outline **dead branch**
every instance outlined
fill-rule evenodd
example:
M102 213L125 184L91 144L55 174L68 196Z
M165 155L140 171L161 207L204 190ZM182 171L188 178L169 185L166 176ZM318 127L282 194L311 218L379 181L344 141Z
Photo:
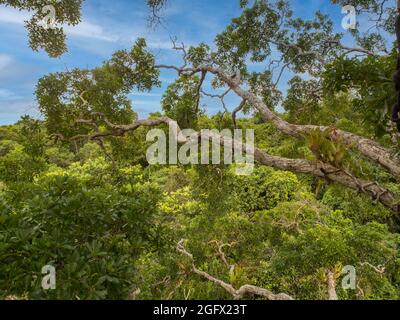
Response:
M135 290L130 293L130 300L137 300L137 298L141 293L141 289L139 288Z
M235 289L232 285L225 282L214 277L207 273L196 268L194 264L194 259L192 254L187 251L184 246L184 240L182 240L177 244L176 250L180 253L184 255L191 260L192 264L192 271L198 275L218 285L224 289L230 294L232 295L235 300L240 300L247 296L258 296L263 297L269 300L295 300L290 296L283 293L278 294L274 294L269 290L251 285L244 285L239 290Z
M209 243L214 243L217 247L217 256L219 256L228 269L231 274L234 271L235 267L235 265L230 265L227 260L225 254L223 250L224 247L231 247L237 243L238 242L234 242L230 244L223 244L216 240L214 240Z
M206 92L201 89L201 93L206 96L211 98L215 98L219 99L221 103L224 110L224 113L228 113L229 112L226 106L225 102L225 98L231 90L231 89L226 90L223 94L219 95L214 94L210 94Z
M336 290L336 278L335 273L329 270L326 270L327 282L328 299L331 300L338 300L338 298Z
M364 262L362 263L358 263L362 266L368 266L374 270L376 272L380 274L384 274L386 270L386 269L385 265L381 265L375 266L368 262Z

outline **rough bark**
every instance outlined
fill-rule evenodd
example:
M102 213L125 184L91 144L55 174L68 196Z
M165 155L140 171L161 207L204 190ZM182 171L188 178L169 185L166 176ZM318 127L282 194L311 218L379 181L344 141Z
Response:
M249 146L226 136L222 136L212 132L203 132L192 136L197 139L205 139L211 141L218 141L222 146L231 145L234 150L241 150L248 154L253 154L255 159L259 164L269 166L278 169L297 173L308 174L327 179L333 182L336 182L354 190L358 191L381 203L388 208L397 212L399 211L399 204L396 200L395 195L387 189L380 186L375 182L359 179L342 169L337 168L329 164L319 161L311 161L303 159L290 159L282 157L270 155L263 150ZM143 120L139 120L127 125L115 125L103 117L103 119L111 130L103 132L97 132L90 135L78 135L69 139L65 139L59 134L57 138L63 140L70 140L74 141L83 139L95 141L99 140L112 136L122 136L129 132L137 130L140 127L151 127L163 124L170 126L176 129L177 135L177 141L182 144L189 141L187 137L183 136L177 122L167 117L162 117L157 119Z
M335 273L329 270L326 271L327 280L328 298L330 300L334 300L332 301L338 300L338 298L336 290L336 280Z
M233 79L221 69L207 66L209 67L204 67L207 71L216 75L222 80L239 96L250 103L255 108L259 111L264 121L272 123L283 133L293 137L301 138L311 130L317 128L323 131L328 128L323 126L303 125L298 125L289 123L270 110L266 104L258 97L249 91L242 89L239 83ZM368 158L378 163L387 169L396 177L400 177L400 159L394 155L392 151L381 146L374 141L351 133L340 130L336 130L336 134L342 136L344 141L349 147L356 148L357 150Z

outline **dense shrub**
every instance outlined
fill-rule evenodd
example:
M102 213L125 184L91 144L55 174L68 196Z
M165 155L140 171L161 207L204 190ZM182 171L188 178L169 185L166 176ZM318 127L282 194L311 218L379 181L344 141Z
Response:
M36 180L34 184L25 186L34 189L33 197L24 199L24 203L15 204L7 201L9 190L2 193L0 228L0 296L12 294L19 296L25 295L30 298L89 299L109 299L128 298L131 291L135 289L134 277L136 272L135 265L136 260L144 248L158 247L160 235L154 232L155 225L154 218L157 213L156 203L160 195L158 187L148 183L125 183L118 186L107 183L98 176L110 168L101 167L102 160L84 166L75 165L68 171L57 169L44 174ZM46 265L53 265L57 270L57 289L53 291L43 291L41 287L41 268ZM133 181L134 176L125 179Z

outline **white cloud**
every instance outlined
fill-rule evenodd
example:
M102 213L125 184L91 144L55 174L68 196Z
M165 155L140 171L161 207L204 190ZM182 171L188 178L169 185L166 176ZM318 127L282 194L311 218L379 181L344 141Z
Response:
M13 60L11 56L3 54L0 54L0 71L4 71L4 69L10 66L13 62Z
M109 34L105 32L104 28L96 24L90 23L85 21L80 23L76 26L64 26L64 29L67 35L79 37L83 37L88 38L100 40L114 42L118 41L119 37L116 35Z
M155 49L159 49L172 50L173 48L173 44L171 40L167 41L153 40L147 40L147 44L149 48Z
M25 24L25 21L30 19L31 15L29 12L23 11L18 11L18 10L6 7L7 8L1 8L0 15L0 21L1 23L5 23L23 25Z
M114 42L118 40L118 36L109 34L105 32L104 28L99 25L85 21L84 21L75 26L63 25L65 31L67 35L78 37L82 37L89 38L106 41ZM19 11L15 9L6 7L1 9L0 14L0 23L12 24L19 25L24 25L26 21L31 18L32 14L26 11Z
M129 95L132 95L130 96L141 97L161 97L161 94L157 93L140 92L135 92Z
M13 92L7 89L0 88L0 101L8 101L20 99L21 97L18 96Z
M17 118L25 114L34 115L38 115L39 111L37 106L34 101L26 99L18 99L20 100L10 101L4 101L0 100L0 114L4 114L13 115Z
M134 37L130 36L124 41L124 33L128 30L119 30L116 32L106 31L101 25L87 21L83 21L75 26L63 25L66 34L71 37L81 38L85 38L110 42L116 42L121 41L131 43L137 39L137 37L142 36L145 31L140 27L136 26L134 32L130 29L130 34L135 33ZM7 24L12 24L22 26L31 18L32 14L31 12L17 10L12 8L7 7L5 8L1 8L0 15L0 23ZM157 39L147 41L149 47L155 49L170 50L173 46L170 40L165 41Z

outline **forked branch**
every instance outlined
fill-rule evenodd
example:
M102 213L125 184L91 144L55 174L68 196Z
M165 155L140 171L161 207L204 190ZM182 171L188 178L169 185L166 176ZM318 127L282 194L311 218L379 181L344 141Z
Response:
M270 122L275 125L277 129L283 133L293 137L303 139L311 130L318 129L322 131L330 129L324 126L291 124L283 119L269 108L259 97L250 91L243 89L238 81L222 69L211 65L207 65L196 68L187 68L183 69L173 66L158 65L158 68L174 69L181 73L188 75L193 75L200 72L208 72L216 76L228 86L230 90L234 92L240 97L254 107L261 115L264 122ZM395 177L400 178L400 159L390 150L381 146L375 141L342 130L336 129L335 134L340 136L345 144L349 147L356 149L365 156L388 170Z

